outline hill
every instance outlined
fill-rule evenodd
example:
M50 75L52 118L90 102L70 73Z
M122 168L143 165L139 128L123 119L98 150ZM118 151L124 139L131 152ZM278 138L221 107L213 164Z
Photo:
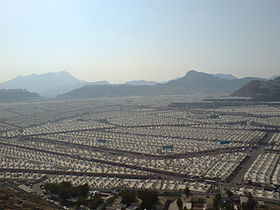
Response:
M280 75L275 75L270 78L269 79L269 80L273 80L279 77L280 77Z
M280 101L280 77L276 78L277 79L266 81L257 81L255 80L250 82L236 91L231 95L235 96L244 97L249 97L255 100L268 101Z
M41 97L36 93L32 93L25 90L17 89L7 89L9 90L4 89L0 89L0 102L11 102L26 101L40 99Z
M101 85L110 85L110 83L106 81L89 82L83 81L80 83L74 84L61 87L53 89L49 89L46 91L39 93L43 96L52 97L54 97L58 95L66 93L73 90L77 89L86 85L92 85L96 86Z
M83 87L62 95L59 95L58 98L66 99L77 98L94 98L105 97L126 96L149 95L150 95L148 91L150 86L141 86L121 85L87 85Z
M168 83L164 84L165 87L170 88L177 88L177 92L181 93L185 92L189 90L195 90L200 92L207 93L211 92L212 93L216 92L221 93L229 93L232 91L237 89L248 82L255 79L260 80L262 79L257 78L246 78L229 80L227 79L221 79L220 77L205 73L192 70L191 70L183 77L179 79L168 82Z
M233 79L238 79L236 77L231 74L213 74L213 75L218 77L222 79L232 80Z
M88 85L110 85L110 83L109 82L104 80L104 81L90 82L88 82Z
M139 80L135 80L133 81L129 81L124 84L136 86L143 86L147 85L148 86L152 86L158 84L157 82L153 81Z
M234 79L230 80L226 79L221 79L220 77L205 73L192 70L187 73L184 77L170 81L164 84L158 84L153 86L145 85L138 86L124 85L102 85L100 86L88 85L65 94L59 96L59 98L90 98L99 97L122 96L148 96L168 94L182 94L198 92L201 93L230 93L235 90L239 88L250 81L255 79L260 80L264 80L259 78L250 78Z
M33 74L25 76L20 76L3 83L0 84L0 88L11 89L25 89L32 92L36 92L44 96L53 96L55 95L64 93L83 86L87 83L85 82L77 79L70 74L66 72L62 71L64 72L60 72L54 73L50 72L45 74Z

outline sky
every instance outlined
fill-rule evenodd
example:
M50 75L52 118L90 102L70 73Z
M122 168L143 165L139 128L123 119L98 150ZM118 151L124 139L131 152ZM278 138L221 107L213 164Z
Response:
M179 77L184 76L188 70L194 69L200 72L233 74L238 77L251 76L267 77L280 74L280 0L99 0L0 0L0 83L20 75L37 74L52 72L67 71L79 79L93 82L94 81L106 80L112 83L120 83L131 80L143 80L165 81Z

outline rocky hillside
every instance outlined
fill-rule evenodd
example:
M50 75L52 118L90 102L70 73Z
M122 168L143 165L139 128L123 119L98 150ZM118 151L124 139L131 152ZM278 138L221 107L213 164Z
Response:
M244 97L249 97L255 100L268 101L280 101L280 77L276 78L277 79L266 81L252 81L247 84L236 91L231 95L235 96Z
M229 80L220 78L220 77L205 73L192 70L187 73L184 77L170 81L164 84L157 84L152 86L148 85L133 86L131 85L102 85L100 86L88 85L59 96L59 98L91 98L100 97L123 96L145 96L164 95L196 93L225 93L229 94L233 91L239 88L250 81L256 79L263 80L258 78L249 78L235 79Z
M0 102L9 102L26 101L40 99L41 97L36 93L29 92L25 90L17 89L0 89Z
M25 76L19 76L6 82L4 82L0 84L0 88L11 89L25 89L28 91L34 92L38 93L43 96L55 96L59 94L65 93L70 91L81 87L87 84L85 81L82 81L77 79L70 74L66 72L58 72L54 73L52 72L48 72L50 73L40 74L33 74Z
M0 184L0 209L19 210L27 209L48 210L56 210L63 209L59 207L50 202L47 201L37 196L29 194L19 190L17 190L11 187L4 185Z

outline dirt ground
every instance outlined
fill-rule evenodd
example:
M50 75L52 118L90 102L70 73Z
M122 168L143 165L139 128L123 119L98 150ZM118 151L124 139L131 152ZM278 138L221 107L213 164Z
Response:
M28 194L29 193L21 192L20 190L16 190L8 186L2 185L0 185L0 209L7 210L55 210L62 209L60 208L54 204L43 199L37 196Z

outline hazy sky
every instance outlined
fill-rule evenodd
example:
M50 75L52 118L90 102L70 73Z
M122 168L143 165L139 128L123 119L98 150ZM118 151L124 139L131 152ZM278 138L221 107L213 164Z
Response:
M80 79L90 81L107 80L113 83L139 79L162 81L182 76L190 69L212 73L231 73L237 76L257 76L268 77L280 73L280 0L154 0L24 0L0 0L0 83L19 75L50 72L67 71Z

